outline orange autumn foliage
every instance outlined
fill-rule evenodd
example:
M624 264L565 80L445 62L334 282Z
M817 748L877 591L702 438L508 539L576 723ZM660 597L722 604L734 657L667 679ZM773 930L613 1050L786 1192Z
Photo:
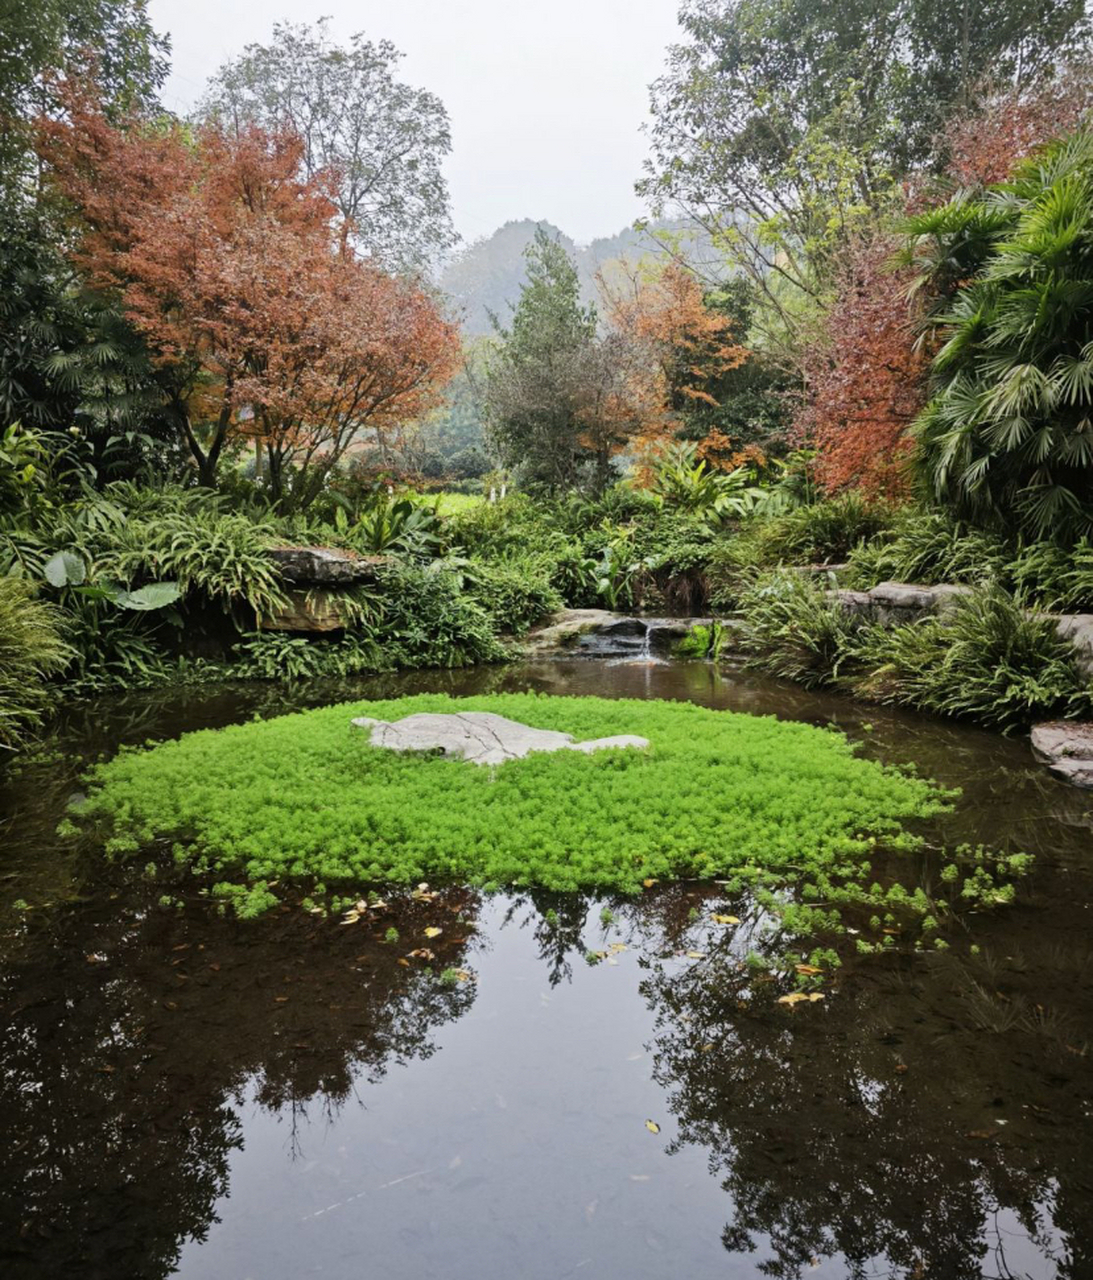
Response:
M701 403L716 406L718 402L710 390L725 373L746 361L750 352L733 339L731 320L707 306L700 282L678 262L672 262L640 277L632 277L626 290L612 292L600 278L600 287L607 301L611 325L643 353L648 383L644 398L647 406L644 422L635 439L641 463L637 478L650 478L652 461L675 436L687 407ZM697 445L698 456L720 467L734 450L728 437L714 427Z
M856 487L873 496L905 497L908 486L907 458L911 447L906 431L925 403L926 357L915 341L915 317L906 300L906 279L888 266L896 245L894 238L880 233L849 246L843 263L836 300L824 318L822 332L806 351L803 366L809 396L795 424L798 434L818 449L817 469L820 482L829 493Z
M330 174L300 179L301 143L291 135L272 136L254 128L234 135L212 126L195 130L132 119L115 128L84 88L69 85L65 119L41 122L41 149L59 186L80 215L73 257L95 287L116 295L129 322L142 334L161 373L169 408L205 482L212 483L220 454L231 436L252 436L264 446L274 499L307 505L360 428L381 427L419 416L437 404L458 356L457 334L417 284L394 278L346 249L336 224Z

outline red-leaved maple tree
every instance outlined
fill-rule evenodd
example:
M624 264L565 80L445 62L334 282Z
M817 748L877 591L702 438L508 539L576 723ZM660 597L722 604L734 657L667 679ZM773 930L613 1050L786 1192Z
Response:
M420 285L390 275L354 255L338 232L330 176L300 177L301 143L294 137L251 130L240 133L131 119L115 127L83 86L69 85L64 119L41 122L41 150L78 216L73 256L95 287L116 295L128 320L143 335L160 372L168 407L204 484L213 484L221 451L234 434L252 437L265 449L271 494L278 503L307 506L359 431L414 419L436 405L458 357L458 335Z
M1063 66L1052 79L1020 87L1007 86L985 96L975 112L953 118L943 136L948 157L947 176L960 187L973 188L1004 181L1017 163L1054 138L1068 133L1093 119L1093 69L1081 62Z
M893 236L879 232L849 246L842 261L835 300L824 317L821 331L805 350L802 365L808 397L795 423L797 432L816 447L818 478L828 493L855 487L873 496L902 497L907 490L907 457L910 447L907 429L925 403L925 355L916 343L915 315L907 300L905 276L889 267L897 242Z

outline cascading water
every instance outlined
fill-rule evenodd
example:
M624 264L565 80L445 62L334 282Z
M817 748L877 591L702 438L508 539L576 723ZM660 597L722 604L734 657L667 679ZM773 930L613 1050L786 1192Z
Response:
M607 661L610 664L661 664L666 661L672 644L688 631L688 626L676 620L624 617L581 636L575 648L575 655Z

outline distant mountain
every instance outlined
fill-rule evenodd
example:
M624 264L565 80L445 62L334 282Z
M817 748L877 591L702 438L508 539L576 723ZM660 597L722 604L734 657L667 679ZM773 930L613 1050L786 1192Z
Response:
M710 258L709 240L683 222L654 223L641 232L629 227L612 236L599 238L582 248L550 222L524 219L507 222L490 236L473 242L446 264L437 283L453 299L467 337L474 337L491 332L490 312L505 324L520 296L520 286L526 278L524 253L539 225L558 238L577 264L585 301L599 301L594 277L601 271L610 278L612 267L626 263L635 264L647 255L664 252L654 233L667 232L679 237L690 257Z

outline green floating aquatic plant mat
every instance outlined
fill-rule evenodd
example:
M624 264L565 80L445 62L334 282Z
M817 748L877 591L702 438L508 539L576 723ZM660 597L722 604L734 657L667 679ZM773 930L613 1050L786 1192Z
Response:
M930 782L859 757L843 734L798 723L672 702L505 694L457 699L442 694L347 704L185 735L181 739L122 754L93 770L87 815L104 819L114 832L107 846L120 854L164 835L176 839L175 859L250 882L312 878L325 885L452 881L574 889L637 890L645 879L721 877L771 887L821 878L829 901L833 881L866 883L873 849L910 850L918 843L904 823L948 808L950 797ZM646 736L651 748L539 754L490 768L432 755L402 755L370 745L367 733L349 726L354 715L393 720L417 712L491 711L529 725L568 732L577 740L621 734Z

